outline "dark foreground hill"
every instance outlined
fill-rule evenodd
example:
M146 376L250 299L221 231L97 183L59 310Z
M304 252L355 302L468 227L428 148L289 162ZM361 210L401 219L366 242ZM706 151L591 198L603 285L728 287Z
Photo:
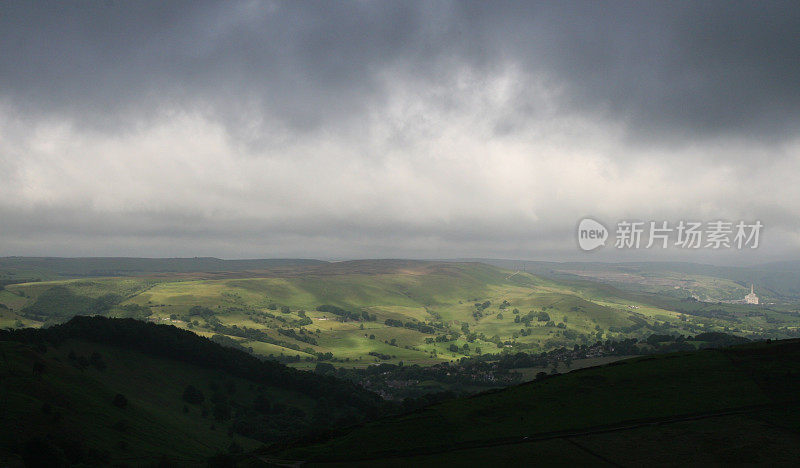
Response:
M58 466L81 465L147 466L156 463L189 466L206 465L209 460L252 466L280 464L363 466L468 466L498 463L514 466L534 464L634 466L737 463L791 466L800 455L800 340L756 343L721 349L643 357L546 378L507 389L449 401L404 415L375 418L392 410L375 395L349 383L296 370L221 346L185 330L126 319L78 317L49 329L0 331L0 465Z
M277 447L258 455L262 461L302 461L311 466L483 466L499 463L512 466L545 465L597 465L636 466L649 465L732 464L793 465L800 456L800 340L750 344L718 350L708 350L638 358L551 377L507 389L442 403L410 414L378 420L325 439Z
M226 348L195 334L169 326L150 324L130 319L112 319L101 317L76 317L65 324L42 330L27 329L0 333L0 466L25 463L30 466L46 466L127 464L137 466L163 461L175 464L204 465L209 457L252 450L264 443L352 424L377 415L383 403L376 395L344 381L292 369L272 361L262 361L242 351Z

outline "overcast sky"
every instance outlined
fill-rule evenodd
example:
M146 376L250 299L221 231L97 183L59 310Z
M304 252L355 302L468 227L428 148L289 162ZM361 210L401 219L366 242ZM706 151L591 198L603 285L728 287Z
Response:
M559 260L623 260L664 259L734 264L800 258L800 11L798 2L547 2L523 4L519 2L172 2L1 2L0 13L0 255L374 258L492 257ZM613 229L619 219L760 221L765 225L756 251L621 250L606 246L591 255L578 250L575 231L579 219L590 215Z

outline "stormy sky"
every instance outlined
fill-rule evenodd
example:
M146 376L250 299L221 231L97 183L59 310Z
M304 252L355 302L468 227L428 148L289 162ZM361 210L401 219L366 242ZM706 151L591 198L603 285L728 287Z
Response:
M259 2L1 2L0 16L0 255L285 257L336 259L388 257L425 258L487 257L527 259L613 261L655 259L737 264L800 258L800 9L796 2ZM577 250L575 226L588 215L612 228L620 220L760 221L765 225L758 250L602 249L590 254Z

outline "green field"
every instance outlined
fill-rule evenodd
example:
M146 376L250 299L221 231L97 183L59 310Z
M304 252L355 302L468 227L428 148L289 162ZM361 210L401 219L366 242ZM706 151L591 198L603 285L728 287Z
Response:
M607 284L572 278L557 278L504 269L480 263L454 263L387 260L291 265L256 271L148 273L136 276L84 278L9 284L0 293L0 323L6 327L36 327L65 320L74 315L89 314L136 318L188 329L204 336L222 335L257 354L279 358L299 368L312 368L318 360L327 360L339 366L361 367L380 362L428 365L480 354L504 352L539 352L602 340L646 337L652 334L687 335L717 331L757 338L788 338L799 335L800 315L793 305L771 306L702 303L663 295L621 290ZM351 315L344 317L319 306L332 306Z

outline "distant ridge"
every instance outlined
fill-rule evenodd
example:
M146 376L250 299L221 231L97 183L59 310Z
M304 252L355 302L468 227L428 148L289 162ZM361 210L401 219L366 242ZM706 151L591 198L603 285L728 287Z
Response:
M210 257L178 258L144 258L122 257L79 257L73 258L51 257L2 257L0 261L0 270L21 271L42 271L61 276L121 276L150 273L174 273L238 271L305 266L324 265L325 261L310 259L260 259L226 260Z
M700 263L678 262L622 262L616 263L594 262L554 262L521 260L480 258L478 259L458 259L452 261L474 261L512 270L523 269L530 273L559 278L578 277L584 273L603 272L614 272L650 275L660 275L669 272L685 275L700 275L728 279L737 283L744 288L749 289L749 284L754 283L773 298L785 300L796 300L800 298L800 261L791 261L773 262L748 266L720 266ZM594 281L604 281L595 276Z

